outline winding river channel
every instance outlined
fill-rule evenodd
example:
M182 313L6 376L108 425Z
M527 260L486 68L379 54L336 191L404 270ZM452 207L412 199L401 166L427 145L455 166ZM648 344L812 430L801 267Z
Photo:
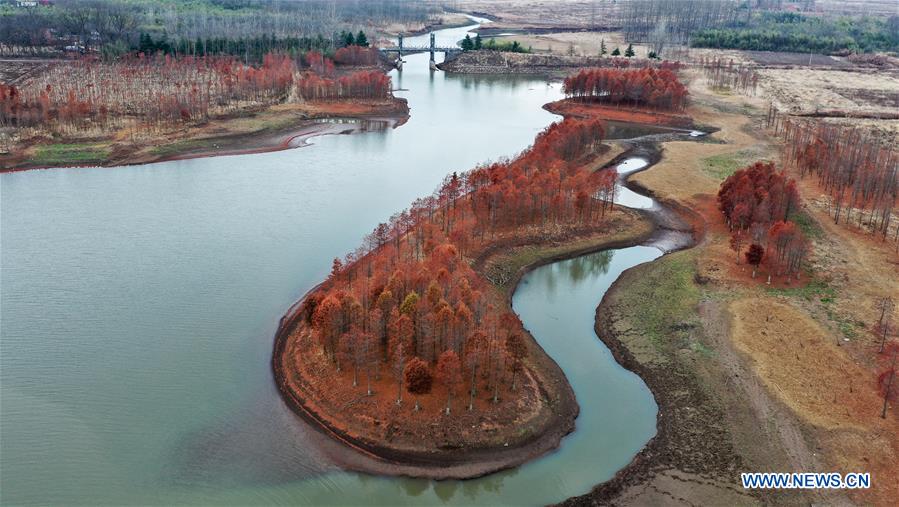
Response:
M560 85L540 78L460 76L428 71L427 55L411 55L401 73L392 73L397 94L410 100L411 120L397 129L314 138L310 147L270 153L197 159L113 168L46 169L0 175L0 311L0 469L3 504L52 504L546 504L585 492L626 465L654 434L657 407L644 382L619 366L593 332L594 310L606 290L622 271L662 255L660 248L641 246L605 251L547 265L527 274L515 293L513 304L526 326L569 377L581 408L576 430L557 451L518 468L471 481L432 481L370 476L343 471L336 465L341 449L302 423L281 401L270 374L272 335L285 308L326 275L332 258L353 250L365 233L409 202L432 191L447 173L520 152L556 117L540 107L561 97ZM622 188L619 203L650 209L658 205L647 197ZM439 31L439 43L459 41L470 27ZM646 159L623 160L622 172L647 166Z

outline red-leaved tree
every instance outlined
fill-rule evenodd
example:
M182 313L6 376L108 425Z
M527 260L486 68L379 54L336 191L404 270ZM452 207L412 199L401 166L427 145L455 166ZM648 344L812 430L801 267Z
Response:
M889 402L895 402L899 396L899 389L895 384L895 380L897 373L897 357L899 357L899 343L891 342L886 346L884 350L880 355L882 367L877 378L877 385L884 400L881 417L886 418Z
M415 407L416 411L420 409L418 396L427 394L431 391L433 379L430 369L427 363L419 358L413 357L406 366L404 372L404 378L407 391L411 394L416 396Z
M449 415L451 411L452 396L462 380L461 368L461 364L457 355L453 350L447 350L440 355L437 365L437 377L445 387L447 391L446 414Z

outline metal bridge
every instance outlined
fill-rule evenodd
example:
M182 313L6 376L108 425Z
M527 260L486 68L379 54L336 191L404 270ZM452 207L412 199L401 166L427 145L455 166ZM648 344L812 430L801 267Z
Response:
M463 52L461 48L457 46L450 46L444 47L436 45L435 33L430 33L430 46L404 46L403 34L398 36L398 42L396 47L386 48L381 48L380 51L386 54L393 53L397 53L397 62L400 67L403 55L408 54L426 52L430 52L430 63L432 66L436 63L435 54L439 52L444 53L444 60L446 60L452 55Z

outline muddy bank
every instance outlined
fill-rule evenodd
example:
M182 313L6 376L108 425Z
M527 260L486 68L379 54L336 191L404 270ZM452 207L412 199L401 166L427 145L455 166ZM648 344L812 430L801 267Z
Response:
M89 162L59 160L47 165L31 158L24 152L0 157L0 172L66 167L114 167L207 157L271 152L305 146L310 138L322 135L333 135L390 129L403 125L409 118L409 108L405 98L395 98L388 102L376 104L334 103L318 104L308 110L300 108L274 108L210 120L207 124L161 135L158 143L152 145L116 142L110 137L87 139L61 139L33 144L27 150L33 150L45 145L72 143L74 145L102 145L109 149L105 159ZM248 120L254 122L252 128L246 128L239 123Z
M738 390L734 387L747 372L734 365L709 361L707 355L720 349L721 336L727 332L727 318L720 305L700 298L701 287L709 282L695 269L696 259L692 247L704 241L706 225L701 215L676 201L657 200L658 205L649 212L655 221L654 235L646 242L669 253L653 262L636 266L624 272L607 291L596 311L594 328L598 337L611 351L617 362L644 380L658 404L657 434L635 457L610 480L595 486L589 493L566 500L562 505L635 505L677 503L722 505L752 505L762 503L798 503L804 498L795 492L747 491L740 487L739 472L759 469L760 462L744 455L736 442L753 441L763 455L770 456L779 451L758 429L760 422L744 413ZM643 144L626 155L637 153L651 161L658 161L662 154L657 145ZM649 315L644 311L685 299L689 301L687 309L660 311ZM652 195L652 191L628 181L628 187L645 195ZM701 317L696 319L697 305Z
M595 332L622 366L640 376L650 389L658 405L657 434L634 458L609 481L599 484L589 493L566 500L562 505L643 504L650 498L667 500L686 499L691 503L707 494L709 503L735 505L754 503L755 499L736 489L736 478L745 465L731 445L731 440L725 429L714 422L722 420L719 408L703 391L695 374L679 364L676 357L677 349L671 350L671 357L660 359L649 356L629 333L627 319L632 309L621 304L620 292L643 277L649 277L657 262L665 262L663 258L654 262L632 268L615 281L604 297L596 313ZM681 490L677 498L658 494L652 489L678 490L671 487L661 488L658 482L675 482ZM700 488L710 489L701 495L697 494Z
M393 117L379 116L340 117L309 120L303 120L300 124L277 131L229 135L204 139L211 147L188 148L175 154L151 157L147 160L129 161L123 164L109 164L112 165L126 165L217 156L272 152L306 146L310 138L325 135L335 135L384 130L398 127L407 121L408 116L399 116Z

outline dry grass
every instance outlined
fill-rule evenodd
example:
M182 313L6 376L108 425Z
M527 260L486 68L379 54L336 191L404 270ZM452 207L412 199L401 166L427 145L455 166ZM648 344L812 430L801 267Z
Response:
M608 57L617 46L623 55L628 44L624 39L623 33L617 32L558 32L545 34L527 34L504 36L498 38L503 41L518 41L523 47L529 47L535 52L543 52L564 55L572 53L578 56L599 56L601 45L604 40ZM634 48L637 57L645 58L650 48L643 44L634 44Z
M815 231L813 253L808 263L812 278L804 277L802 284L773 289L764 284L764 275L753 280L736 262L728 244L728 234L714 205L720 177L707 169L709 158L745 157L746 153L778 161L778 147L762 130L761 119L768 96L751 97L716 93L706 88L703 79L691 72L690 90L697 105L690 110L697 122L722 128L711 137L726 144L666 143L663 160L650 171L635 175L635 179L661 196L676 199L703 215L707 232L704 242L696 248L699 275L708 279L718 296L727 300L732 324L728 334L731 342L744 355L768 392L787 406L806 430L806 435L825 466L840 472L871 471L874 488L850 494L854 501L888 506L899 497L899 422L899 409L893 407L886 420L879 418L880 401L874 384L876 341L868 329L875 313L872 306L876 298L889 294L899 300L899 266L894 244L879 242L863 232L833 224L821 202L821 192L812 180L800 181L807 224ZM868 82L851 73L855 86L876 88L894 78L875 77ZM814 97L814 83L804 93ZM784 87L789 79L785 73Z
M590 0L458 0L453 5L463 11L486 13L499 18L499 22L506 25L551 26L590 27L592 21L599 25L613 18L617 7L614 2L598 2Z
M761 69L761 85L765 94L769 95L778 109L787 110L815 111L817 109L834 109L872 112L890 110L895 112L896 102L899 98L899 74L886 71L849 72L832 70L804 69Z
M690 91L695 101L703 102L710 99L719 105L719 111L708 107L693 107L688 111L697 124L714 126L721 129L709 136L713 142L699 143L692 141L678 141L665 143L663 158L652 170L639 173L632 179L658 193L659 197L671 198L684 202L695 203L699 196L715 196L721 181L700 168L707 167L709 158L739 154L751 149L758 153L760 158L769 158L774 154L769 145L748 132L752 127L752 120L744 114L720 112L720 109L757 110L765 102L757 97L713 94L706 86L705 80L696 70L688 74Z
M863 501L885 506L899 495L899 482L895 473L899 457L899 427L896 415L891 413L886 420L879 417L882 401L873 388L873 375L870 368L857 362L850 346L838 346L844 338L811 318L806 312L790 303L770 297L752 297L733 302L729 308L733 317L732 337L737 348L749 356L754 370L769 390L789 407L802 420L811 425L828 464L841 473L867 471L873 474L873 489L859 495Z
M737 348L750 356L756 372L774 394L810 423L827 430L839 428L861 430L870 425L862 421L872 419L880 407L880 400L875 391L870 389L871 375L867 370L854 362L832 336L831 332L789 302L788 298L750 297L736 301L729 306L733 319L732 335ZM880 425L886 425L888 421L879 420Z
M887 16L896 14L896 4L894 0L817 0L814 4L817 11L830 14L847 15L856 15L860 13L864 13L868 15L885 15Z
M470 19L463 14L459 13L442 12L428 23L420 22L411 22L403 23L397 22L378 25L378 36L382 38L384 42L395 43L395 38L396 34L403 33L418 32L424 30L430 26L437 29L455 26L462 26L471 23Z

